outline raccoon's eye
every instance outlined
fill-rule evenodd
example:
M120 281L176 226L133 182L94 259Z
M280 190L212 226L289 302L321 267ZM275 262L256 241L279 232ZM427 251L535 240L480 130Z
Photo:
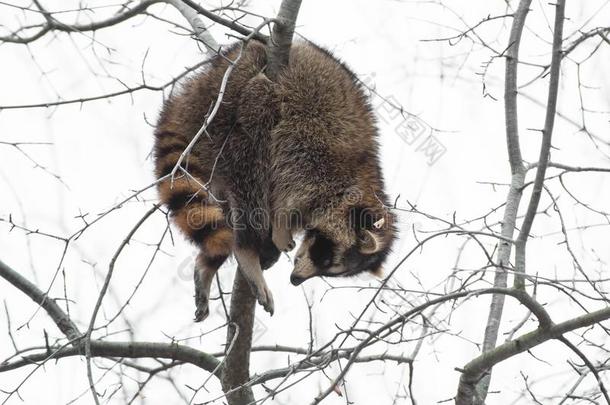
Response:
M318 234L315 239L309 250L309 254L311 259L313 263L316 267L324 269L329 267L333 264L334 250L335 246L334 242L322 234Z

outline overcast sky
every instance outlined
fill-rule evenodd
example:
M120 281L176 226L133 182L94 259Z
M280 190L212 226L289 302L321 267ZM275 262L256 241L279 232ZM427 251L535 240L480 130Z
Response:
M405 119L374 94L371 100L378 114L383 168L389 194L400 208L415 204L424 211L443 218L463 220L480 216L504 202L510 177L505 142L503 95L504 59L490 59L491 51L469 41L426 41L455 35L490 15L507 14L505 1L444 1L445 6L425 1L304 0L298 21L297 33L331 50L382 96L417 116L424 134L410 144L400 135ZM24 148L42 168L8 145L0 145L0 217L52 234L70 235L94 218L132 193L152 183L152 127L163 101L161 92L141 91L129 96L53 108L0 111L0 141L51 142ZM179 36L168 24L149 18L139 18L96 33L93 46L90 34L49 35L29 46L0 45L0 106L36 103L104 94L142 83L142 75L149 84L159 85L206 57L188 36ZM193 324L192 258L195 251L176 231L165 235L165 217L156 214L140 230L119 261L101 318L111 317L136 287L160 239L163 247L120 321L110 329L118 338L160 341L183 339L213 330L224 322L219 301L212 301L211 317L202 324ZM130 202L89 229L69 249L57 275L63 245L59 241L14 230L0 221L0 258L43 288L54 280L50 295L62 297L65 277L72 318L85 325L112 255L132 227L156 199L155 189L145 192L139 202ZM313 279L296 288L289 283L291 260L284 256L265 276L275 298L276 312L272 318L258 308L256 344L279 344L306 347L309 340L307 301L312 302L313 328L316 343L323 344L352 319L369 299L371 291L351 287L379 285L369 276L346 280ZM413 387L420 404L431 404L454 397L461 367L479 353L490 298L475 298L455 310L451 319L437 320L452 333L426 339L417 357ZM610 111L610 47L605 46L581 70L580 95L575 63L563 64L558 109L564 118L556 118L552 160L580 166L609 166L608 145L599 146L579 131L581 94L590 110ZM548 394L573 381L566 362L567 352L554 342L501 364L495 372L489 404L531 403L521 396L524 381L518 370L526 371L540 393ZM402 265L393 282L414 290L443 292L464 239L448 237L427 246ZM65 404L87 390L85 360L73 358L49 364L30 378L20 392L26 404L49 403ZM357 404L390 404L407 379L408 366L374 363L353 368L345 382L349 400ZM561 242L557 217L539 217L533 233L548 236L530 241L528 263L532 271L554 278L573 277L570 257L556 246ZM59 333L45 315L6 282L0 280L0 298L10 310L13 335L23 347L42 345L44 329L56 337ZM520 89L519 123L524 160L537 160L548 79ZM523 59L534 64L549 63L553 6L536 0L528 17L521 53ZM564 37L573 36L584 23L590 29L610 21L610 8L605 1L568 1ZM591 229L574 237L575 249L584 264L600 271L610 260L607 231ZM571 190L599 209L610 207L610 183L607 174L565 178ZM426 217L399 214L400 238L386 268L391 270L415 244L412 228L427 227ZM330 381L320 372L270 402L281 404L307 404ZM483 25L476 32L499 52L507 47L509 19ZM579 308L550 289L539 297L558 320L578 312ZM150 404L168 403L176 394L171 385L160 378L144 392ZM223 329L186 342L205 351L218 351L226 336ZM462 271L478 269L486 263L474 244L466 246L459 265ZM287 357L253 354L252 373L286 365ZM608 113L587 114L588 131L609 139ZM180 385L198 386L206 375L190 366L172 371ZM0 310L0 359L11 355L5 310ZM502 331L506 332L524 317L525 310L509 301ZM13 28L24 21L23 14L0 5L0 24ZM278 1L251 1L247 9L266 16L276 15ZM567 219L569 227L600 222L592 211L580 210ZM14 387L31 369L0 374L0 390ZM179 14L169 6L154 5L153 13L186 25ZM220 385L212 380L195 401L202 402L219 396ZM527 84L541 69L525 65L520 67L519 84ZM229 290L235 266L232 261L221 269L224 290ZM79 1L44 1L49 10L78 7ZM231 42L221 27L211 29L219 43ZM573 203L566 194L560 201L567 213L574 214ZM434 142L441 152L428 156L424 141ZM415 344L390 348L399 354L410 354ZM323 403L344 405L345 399L333 394ZM118 378L111 372L103 381L109 390ZM582 59L593 47L584 47L572 57ZM88 16L96 20L109 14L104 9ZM73 403L90 404L88 393ZM370 319L386 319L388 314L372 313ZM498 222L501 214L493 214L489 221ZM110 403L124 403L119 394ZM350 287L330 290L328 285ZM22 403L14 396L9 404Z

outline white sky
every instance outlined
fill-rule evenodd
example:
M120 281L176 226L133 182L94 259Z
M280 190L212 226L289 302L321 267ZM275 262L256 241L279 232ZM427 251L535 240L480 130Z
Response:
M486 91L493 97L483 97L481 73L491 53L466 39L455 45L422 40L454 35L465 27L460 18L471 26L486 16L506 13L504 1L444 1L448 8L424 1L304 0L298 22L298 33L336 52L361 78L372 78L380 95L391 98L441 132L433 133L447 150L436 164L429 166L423 153L404 143L394 130L401 118L380 124L383 164L389 194L404 208L407 200L424 211L450 220L454 212L459 220L480 216L504 201L506 188L481 182L506 183L509 179L503 116L503 59L495 59L486 72ZM154 122L163 99L158 92L142 91L130 96L52 109L6 110L0 112L0 141L53 142L52 146L26 146L26 151L49 171L38 168L9 146L0 145L0 217L52 234L69 235L83 226L77 215L86 214L89 221L131 193L154 181L149 155L152 145L152 128L144 121ZM0 45L0 106L79 98L123 89L119 80L131 86L141 83L141 68L145 53L144 75L150 84L162 84L203 57L190 38L173 34L167 23L140 18L95 34L96 45L91 47L91 35L49 35L29 46ZM223 322L218 301L212 302L212 318L194 325L190 261L194 250L174 231L174 246L167 236L160 254L125 312L135 340L168 341L168 336L181 340L213 329ZM358 314L370 293L353 288L328 290L325 281L313 279L297 289L289 284L290 261L284 257L266 276L275 298L276 314L271 318L261 310L256 311L262 332L255 344L280 344L306 347L309 337L306 297L312 302L315 341L320 345L337 332L337 325L349 325L351 312ZM476 298L456 309L447 327L452 334L426 340L416 362L413 388L419 404L431 404L455 396L459 374L456 370L478 354L490 298ZM149 207L139 203L131 203L97 223L72 245L63 263L71 314L81 327L86 325L107 265L123 238ZM556 342L532 350L541 362L526 353L499 365L494 372L489 404L529 404L519 370L528 375L540 395L551 395L575 382L565 360L574 357ZM46 288L55 274L62 247L56 240L21 233L0 222L0 259ZM156 214L141 230L120 259L98 325L131 295L164 231L164 218ZM26 404L48 403L64 404L87 390L84 359L63 359L36 372L19 392ZM446 238L428 245L400 268L396 281L406 288L442 291L440 284L452 272L461 238ZM400 380L407 382L408 367L377 363L353 368L346 380L347 398L357 404L391 404ZM44 329L53 337L60 333L41 312L26 326L36 307L8 284L0 280L0 296L10 312L13 333L21 348L42 345ZM557 118L551 160L573 165L608 167L610 162L576 126ZM574 278L572 263L557 234L532 240L528 248L528 271L552 278ZM534 0L521 49L522 59L535 63L549 63L553 8L545 2ZM606 44L581 69L585 105L594 111L610 110L610 47ZM573 247L592 276L606 269L610 256L606 227L573 233ZM544 108L521 97L519 107L522 150L527 162L537 159L540 134L544 119ZM587 29L609 23L610 8L605 1L568 1L565 37L572 35L587 21ZM606 210L610 204L610 184L607 175L567 175L566 184L593 207ZM581 122L576 65L570 62L563 64L558 111L575 122ZM268 403L308 404L320 389L326 389L329 380L319 373ZM431 224L421 217L401 215L401 238L386 268L391 269L416 243L409 226ZM539 296L557 322L581 310L553 289L541 289ZM600 216L577 207L565 192L559 200L569 227L600 223ZM499 20L476 30L496 51L506 48L509 20ZM176 391L162 378L143 391L148 404L175 403ZM287 365L287 355L253 354L252 373ZM171 372L180 386L198 386L206 374L186 365ZM186 342L202 350L217 351L225 340L223 330ZM459 267L474 271L486 263L476 246L468 245ZM608 114L587 114L587 128L608 140ZM537 218L533 231L536 236L559 231L557 215ZM526 315L523 309L508 301L502 332L507 331ZM0 310L0 359L11 355L5 312ZM0 374L0 389L12 389L31 369ZM521 90L544 105L547 78ZM247 8L269 17L276 13L278 1L256 1ZM0 24L14 28L24 17L0 5ZM156 5L150 11L187 25L170 6ZM218 396L219 385L213 380L194 402L204 402ZM364 278L331 282L334 286L375 285L377 281ZM123 319L110 329L116 339L130 339ZM44 1L51 10L75 8L77 1ZM538 68L522 66L518 76L521 85L537 74ZM110 372L99 386L112 390L119 378ZM222 269L225 290L231 285L233 264ZM51 290L53 296L63 296L62 271ZM572 59L581 61L593 47L585 45ZM344 404L346 400L333 394L323 403ZM409 354L414 346L405 343L392 351ZM217 41L227 43L222 28L213 28ZM88 392L74 403L91 403ZM602 360L600 352L589 348L591 358ZM125 403L119 393L109 403ZM143 195L151 202L156 198L152 190ZM134 381L125 377L124 384L136 388ZM550 200L545 196L540 205L546 207ZM530 321L523 331L531 330L535 324ZM59 175L64 182L57 181L49 172ZM15 396L8 403L23 403Z

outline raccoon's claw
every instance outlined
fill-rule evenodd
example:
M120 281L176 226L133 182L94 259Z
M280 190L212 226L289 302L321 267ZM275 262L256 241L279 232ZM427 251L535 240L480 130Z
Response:
M290 251L294 249L296 245L293 239L291 238L288 242L287 247L287 251Z
M257 292L256 297L258 302L264 309L267 312L272 316L274 312L274 304L272 294L267 285L257 287Z
M195 300L196 308L194 322L200 322L207 318L209 314L209 299L208 294L204 293L196 282L195 295Z

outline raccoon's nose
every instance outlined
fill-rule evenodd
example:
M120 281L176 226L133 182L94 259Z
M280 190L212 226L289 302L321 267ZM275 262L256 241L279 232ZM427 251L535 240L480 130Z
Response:
M290 281L292 285L297 286L299 285L305 281L305 278L292 274L291 273L290 280Z

